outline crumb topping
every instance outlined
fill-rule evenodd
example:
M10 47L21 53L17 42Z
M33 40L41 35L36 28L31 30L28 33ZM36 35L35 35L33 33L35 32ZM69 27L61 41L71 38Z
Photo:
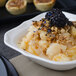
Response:
M55 26L50 26L50 21L44 18L39 21L33 21L33 26L37 28L38 30L39 31L34 31L35 36L36 38L37 33L40 33L40 31L45 31L46 32L45 37L46 35L46 40L50 43L54 43L52 42L62 44L64 45L68 43L73 43L72 45L75 45L75 42L71 39L73 39L73 36L71 34L71 29L72 25L74 28L75 26L72 22L68 21L70 22L68 23L63 27L58 27L54 25ZM74 42L72 42L72 41L73 41Z

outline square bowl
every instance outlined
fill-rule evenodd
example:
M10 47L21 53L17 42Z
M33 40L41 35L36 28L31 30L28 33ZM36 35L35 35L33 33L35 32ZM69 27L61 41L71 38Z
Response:
M47 59L42 58L29 53L29 52L23 50L19 48L18 43L21 39L21 38L25 36L29 27L32 25L32 21L37 21L35 20L39 21L40 19L45 17L46 12L44 13L43 13L29 20L23 22L23 23L16 27L6 32L4 36L4 43L11 48L19 52L25 56L29 58L33 61L34 61L39 64L48 68L56 70L68 70L76 67L76 60L67 62L59 62L51 61ZM63 12L67 18L71 21L76 21L76 15L74 14L69 13L65 12Z

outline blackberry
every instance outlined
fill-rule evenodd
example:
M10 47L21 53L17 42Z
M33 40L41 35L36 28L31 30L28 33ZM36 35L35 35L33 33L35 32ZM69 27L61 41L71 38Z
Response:
M45 15L45 19L49 20L50 21L50 25L53 26L59 27L63 27L68 23L68 19L66 17L62 12L61 10L57 9L51 9L53 10L49 12Z

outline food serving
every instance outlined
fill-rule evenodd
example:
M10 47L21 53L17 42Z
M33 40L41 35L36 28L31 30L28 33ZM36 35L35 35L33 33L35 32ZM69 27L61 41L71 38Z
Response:
M9 0L6 4L6 8L8 12L14 15L18 15L24 13L26 10L27 1L25 0Z
M63 14L61 10L57 9L52 9L52 11L48 12L45 16L45 18L43 18L39 21L33 21L33 22L29 29L28 28L28 32L25 37L24 36L20 44L20 47L28 52L37 56L38 56L48 59L52 61L64 62L69 61L76 60L76 38L75 40L76 36L76 24L75 26L74 22L69 21L69 18L68 20L64 14Z
M56 0L34 0L34 4L38 10L43 11L51 10L54 5Z

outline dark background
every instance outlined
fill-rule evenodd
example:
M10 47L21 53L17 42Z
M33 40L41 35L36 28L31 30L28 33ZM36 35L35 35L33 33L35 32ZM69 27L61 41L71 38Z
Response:
M18 26L18 25L24 21L33 17L41 13L43 13L37 10L36 9L33 4L28 4L27 8L27 12L26 13L22 15L14 16L8 13L5 9L5 7L1 8L0 9L0 54L1 54L7 58L9 59L16 56L20 54L21 53L19 53L14 50L10 48L5 45L3 39L4 41L4 36L5 32L13 28L14 27ZM71 13L76 14L76 0L56 0L56 4L55 4L54 8L58 8L64 11L70 12Z

